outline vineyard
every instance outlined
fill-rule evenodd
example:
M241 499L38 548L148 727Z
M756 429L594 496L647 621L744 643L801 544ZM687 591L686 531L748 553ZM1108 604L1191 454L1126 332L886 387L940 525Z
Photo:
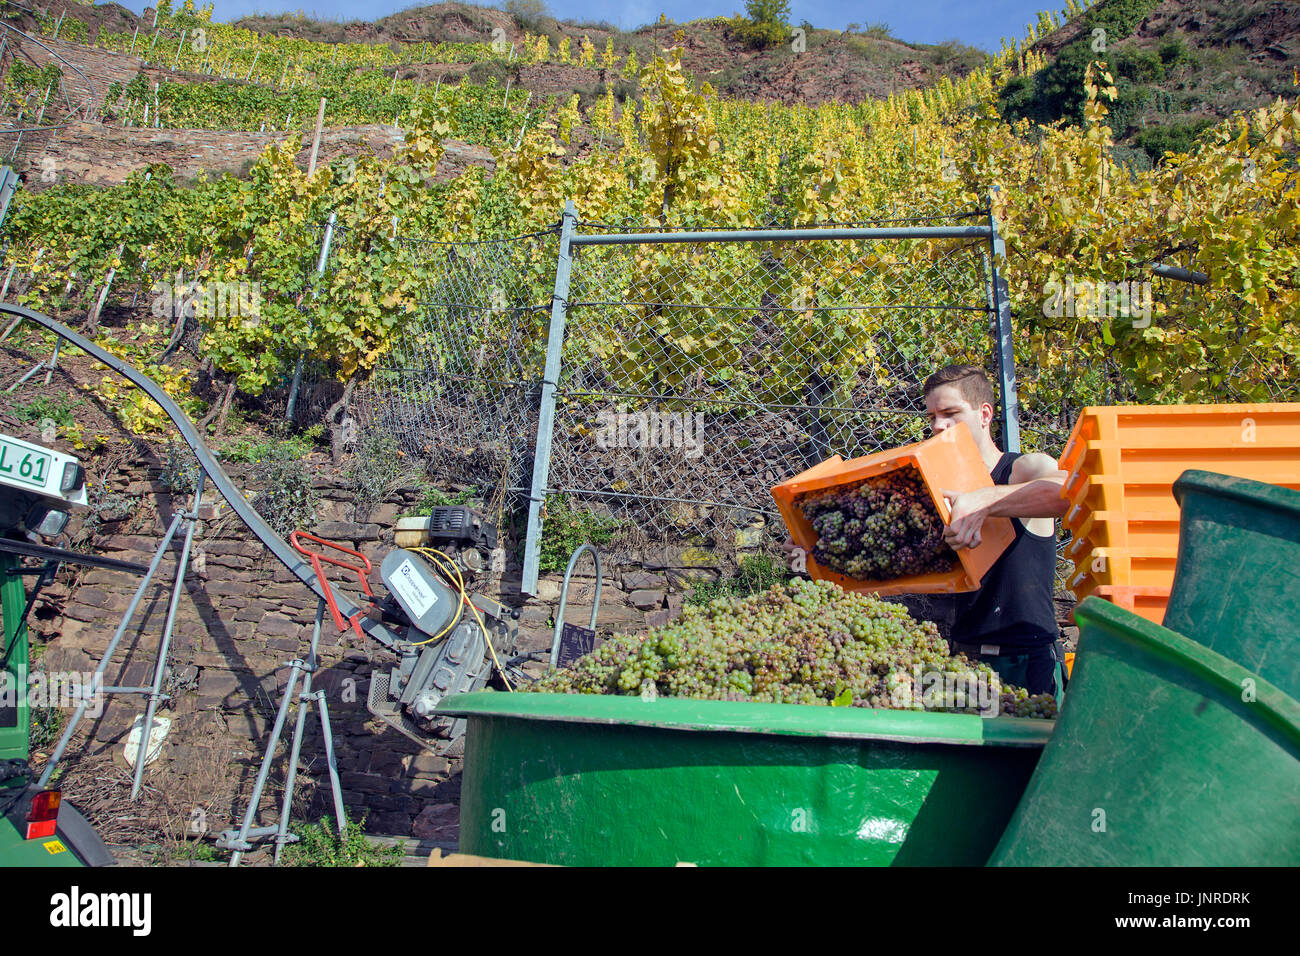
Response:
M466 294L449 295L446 264L473 251L472 243L554 235L567 199L584 227L665 230L904 223L938 215L995 217L1006 251L994 264L1009 283L1026 446L1054 450L1079 408L1088 403L1295 400L1300 382L1300 178L1295 161L1300 103L1295 97L1209 127L1187 152L1171 152L1150 170L1124 162L1108 122L1120 92L1103 55L1089 62L1081 80L1082 124L1005 119L999 99L1051 67L1029 37L965 76L880 99L806 107L724 99L681 66L682 29L645 63L607 44L549 45L548 39L412 46L401 54L384 44L326 43L265 35L216 23L188 2L132 33L99 31L94 44L175 72L161 82L139 77L107 89L96 119L119 126L285 131L243 177L228 175L179 184L164 164L133 172L122 186L104 189L60 183L15 195L2 233L10 296L25 305L96 327L106 302L131 303L170 323L178 316L156 304L217 282L258 288L257 315L199 310L197 347L216 388L200 400L183 374L166 379L218 435L232 405L284 390L301 362L342 385L344 398L381 388L421 348L480 394L541 361L556 270L554 254L521 255ZM781 251L779 270L757 242L714 251L640 246L621 261L616 299L636 305L643 338L595 327L581 344L632 393L681 394L685 356L720 400L743 399L757 410L800 400L819 381L832 393L860 376L897 391L883 341L904 336L916 367L944 357L941 327L885 307L832 318L855 303L901 303L950 251L934 240L886 244L855 240L833 255L816 246ZM408 64L522 62L598 67L605 80L603 95L538 98L495 82L444 81ZM304 171L297 160L323 97L325 126L391 121L405 132L405 144L392 158L346 157ZM780 310L767 371L754 379L739 347L755 335L749 313L703 306L684 320L662 314L666 302L714 303L726 300ZM14 61L3 80L11 127L19 129L63 73ZM488 147L496 166L435 181L446 138ZM480 326L469 366L437 337L465 309ZM1203 288L1152 275L1153 263L1207 274ZM42 34L87 43L69 24L46 18Z

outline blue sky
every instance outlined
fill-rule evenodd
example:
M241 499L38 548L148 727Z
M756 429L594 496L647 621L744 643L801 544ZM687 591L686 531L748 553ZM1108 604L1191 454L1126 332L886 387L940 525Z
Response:
M1039 10L1064 8L1064 0L982 0L976 3L958 0L910 0L902 3L885 0L861 0L851 3L834 0L789 0L794 24L808 19L815 27L842 29L851 24L887 23L896 37L910 42L933 43L954 39L996 53L1001 37L1023 37L1025 24L1035 20ZM606 20L624 29L655 22L661 12L678 22L710 16L743 12L745 0L557 0L547 0L551 13L562 20ZM336 0L215 0L214 19L226 22L248 14L299 10L326 20L374 19L421 4L381 0L366 4ZM144 2L126 3L133 10L144 10Z

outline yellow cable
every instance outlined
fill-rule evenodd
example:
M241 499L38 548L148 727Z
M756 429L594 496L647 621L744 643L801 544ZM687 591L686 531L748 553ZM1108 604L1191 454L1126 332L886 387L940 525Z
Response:
M470 599L459 568L449 556L437 549L423 548L410 549L425 556L426 560L442 558L455 574L457 586L464 604L469 607L470 611L483 634L493 661L508 691L513 692L513 688L508 679L496 653L490 637L490 633L477 609ZM446 575L446 569L441 567L441 562L434 564Z
M412 646L423 646L435 642L447 634L458 622L462 614L463 609L458 602L455 616L450 623L443 628L438 634L423 641L416 642L412 642ZM423 551L426 549L419 548L407 550Z
M490 633L477 609L468 596L460 570L451 557L436 549L420 547L408 548L424 557L447 578L451 577L447 570L448 566L455 576L455 585L465 606L469 607L470 611L483 634L493 661L508 691L513 692L514 688L510 683L496 653L490 637ZM458 606L457 620L462 609ZM495 600L499 607L505 607ZM445 560L446 566L442 565Z

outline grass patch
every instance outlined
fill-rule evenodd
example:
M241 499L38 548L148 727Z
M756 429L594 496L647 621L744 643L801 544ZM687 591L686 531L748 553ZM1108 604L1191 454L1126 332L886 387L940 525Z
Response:
M57 426L67 429L77 424L72 410L85 403L81 400L70 400L66 398L52 398L43 395L38 396L28 403L15 405L12 411L19 420L28 423L38 423L45 419L51 419Z
M434 507L456 506L465 505L477 495L477 488L472 486L456 493L450 493L427 483L422 482L420 486L422 494L421 500L402 513L401 517L422 517L429 514Z
M280 430L275 436L259 441L242 437L236 438L225 445L221 451L224 461L251 464L278 457L303 458L315 450L317 441L323 433L323 425L316 425L298 434L291 434L281 423Z
M742 559L735 575L712 582L697 584L683 603L687 605L705 606L716 598L739 599L765 591L775 585L780 584L792 577L785 565L770 555L755 555Z
M283 858L286 865L305 867L389 867L399 865L404 852L400 845L385 847L373 845L365 838L361 823L347 821L342 834L338 834L328 819L323 818L316 824L290 823L290 829L300 840L285 847Z

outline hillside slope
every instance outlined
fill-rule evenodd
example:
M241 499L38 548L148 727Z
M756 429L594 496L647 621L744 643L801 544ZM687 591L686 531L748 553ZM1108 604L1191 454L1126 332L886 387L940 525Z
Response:
M1026 118L1043 124L1062 119L1078 124L1083 120L1083 71L1091 60L1105 60L1116 80L1119 95L1109 117L1117 142L1144 154L1139 161L1157 161L1166 150L1190 150L1200 132L1234 112L1260 108L1295 92L1295 67L1300 61L1300 4L1278 0L1107 0L1029 45L1030 51L1050 58L1047 66L1033 76L1012 79L1000 95L1001 112L1008 119Z

